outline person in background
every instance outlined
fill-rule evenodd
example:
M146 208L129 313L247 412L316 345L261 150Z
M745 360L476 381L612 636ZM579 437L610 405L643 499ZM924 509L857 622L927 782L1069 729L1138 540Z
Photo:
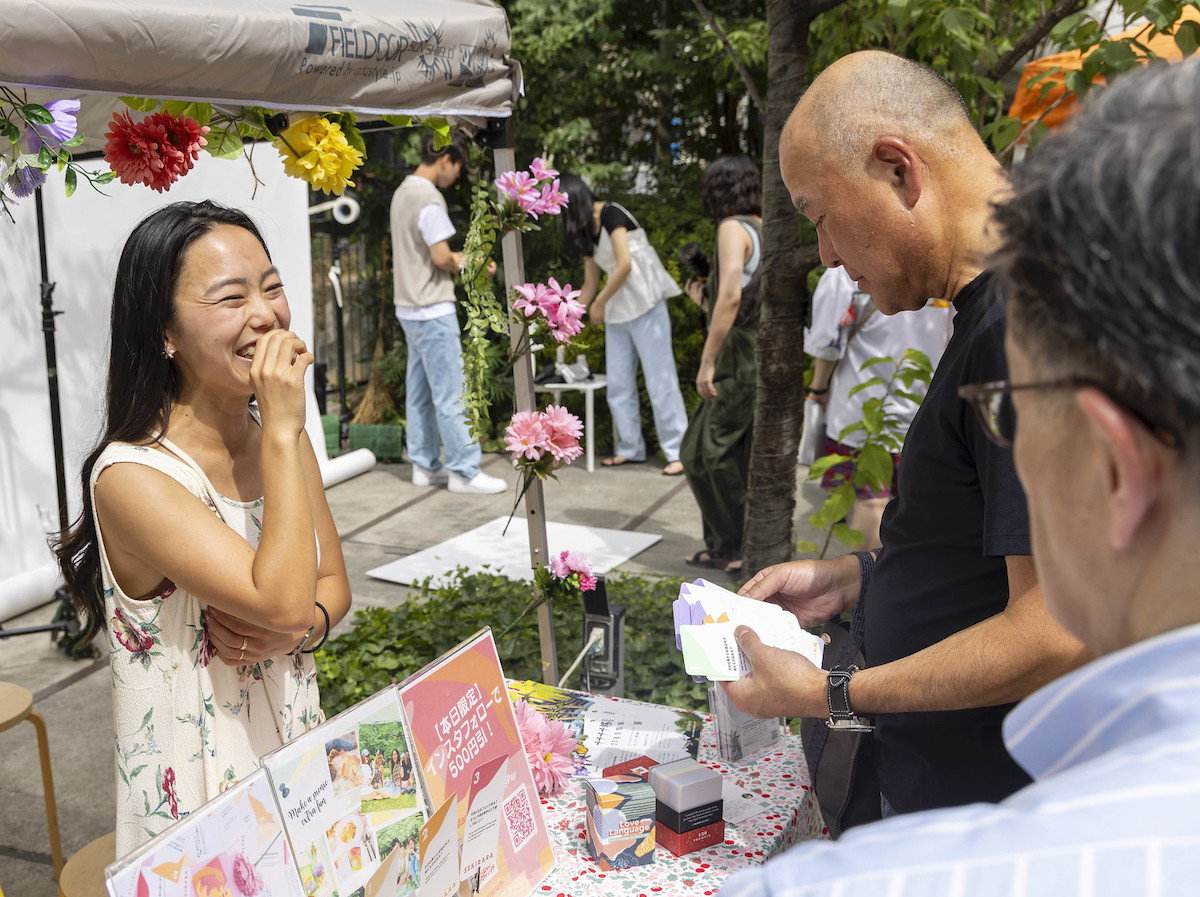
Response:
M589 310L591 322L605 326L607 400L616 433L615 453L600 463L612 467L645 462L646 450L642 434L637 369L641 367L654 418L656 434L667 463L662 472L665 476L681 476L680 444L688 424L673 353L669 310L664 300L680 293L639 224L621 205L596 198L581 177L563 173L559 184L570 200L559 216L565 244L570 252L585 259L585 271L579 299ZM601 270L608 276L603 288L598 290Z
M259 758L322 720L312 652L350 609L350 589L336 529L327 504L315 453L305 432L304 374L314 357L293 331L283 281L254 222L242 212L209 202L183 203L160 208L137 225L124 245L114 283L104 434L82 465L83 513L55 546L60 568L86 623L88 638L107 626L111 648L117 779L117 855L129 852L258 767Z
M812 297L812 324L805 332L805 352L815 358L808 399L825 406L825 454L847 454L864 444L866 437L862 431L849 434L843 444L838 438L844 428L862 420L865 401L884 396L885 388L876 384L850 395L853 388L875 377L888 381L908 348L923 352L935 369L952 333L953 308L946 301L932 300L917 312L890 316L877 313L869 295L861 292L842 266L825 270ZM880 547L879 530L884 508L894 493L900 455L893 454L893 484L878 490L865 486L856 489L856 501L848 524L864 536L864 549ZM912 400L892 394L885 409L899 419L893 433L902 443L918 407ZM839 473L847 477L853 472L849 461L827 470L821 482L826 489L832 488ZM881 357L892 358L892 364L878 363L864 370L863 363ZM915 383L913 393L923 396L925 388ZM899 382L895 388L905 390Z
M730 574L740 573L746 490L757 383L755 348L762 279L754 277L761 265L761 226L762 180L758 165L745 154L718 158L706 171L702 183L702 209L717 225L712 269L706 283L691 278L686 285L687 294L708 314L708 326L695 385L701 400L684 437L682 452L687 479L701 512L705 547L684 559L690 566L721 569Z
M461 399L464 383L461 340L452 275L462 270L463 254L450 250L448 240L456 234L442 190L454 184L469 160L469 140L463 132L457 131L448 146L434 149L435 135L430 131L421 138L420 163L393 193L390 209L395 310L408 345L406 380L406 447L413 466L412 483L420 487L446 485L450 492L468 494L496 494L508 488L505 480L481 472L481 449L470 433Z
M990 265L1009 294L1008 379L962 387L990 438L1014 445L1016 465L1028 497L1035 559L1051 613L1101 658L1032 693L1006 717L1003 734L1011 752L1036 781L996 806L982 804L899 817L856 829L834 843L811 842L728 879L721 897L903 894L907 897L1017 894L1044 897L1193 893L1200 870L1200 721L1200 605L1195 596L1200 569L1200 354L1200 221L1195 214L1200 166L1200 59L1136 69L1088 95L1083 111L1013 171L1013 194L995 212L1003 242Z

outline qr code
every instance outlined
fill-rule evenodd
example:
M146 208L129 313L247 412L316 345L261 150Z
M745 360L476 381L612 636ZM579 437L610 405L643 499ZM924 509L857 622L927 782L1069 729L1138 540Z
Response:
M520 851L534 836L538 830L533 808L529 799L527 789L522 787L504 800L503 807L506 824L515 851Z

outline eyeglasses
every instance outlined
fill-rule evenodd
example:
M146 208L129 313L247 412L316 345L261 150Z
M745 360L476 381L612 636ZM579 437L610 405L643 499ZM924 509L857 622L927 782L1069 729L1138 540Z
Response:
M1012 447L1015 436L1016 415L1011 396L1014 391L1029 390L1095 388L1137 420L1167 447L1177 448L1182 441L1177 431L1169 425L1156 421L1113 392L1109 387L1095 380L1084 377L1067 377L1059 379L1025 384L1013 384L1006 380L993 381L961 386L958 390L959 397L970 402L985 433L993 442L1003 447Z

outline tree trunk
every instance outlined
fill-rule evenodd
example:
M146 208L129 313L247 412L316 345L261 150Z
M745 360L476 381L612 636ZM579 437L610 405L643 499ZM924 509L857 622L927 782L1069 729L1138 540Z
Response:
M758 383L743 544L743 573L747 578L763 568L790 559L793 549L792 521L795 505L796 457L804 400L803 377L804 372L803 331L811 301L806 286L807 267L802 264L798 218L779 172L778 144L782 126L807 85L809 25L815 16L840 4L841 0L767 0L768 46L768 89L764 119L763 193L763 256L765 291L757 342Z

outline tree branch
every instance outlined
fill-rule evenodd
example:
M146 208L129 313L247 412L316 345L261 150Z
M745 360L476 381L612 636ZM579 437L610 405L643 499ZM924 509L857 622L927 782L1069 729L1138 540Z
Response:
M1056 0L1053 6L1022 36L1016 41L1012 49L995 63L986 76L993 80L999 80L1027 53L1031 50L1049 33L1052 28L1069 15L1084 7L1087 0Z
M752 101L761 114L765 114L765 105L748 71L736 56L733 46L701 0L692 0L693 4L720 40L725 50L747 87L748 92Z

